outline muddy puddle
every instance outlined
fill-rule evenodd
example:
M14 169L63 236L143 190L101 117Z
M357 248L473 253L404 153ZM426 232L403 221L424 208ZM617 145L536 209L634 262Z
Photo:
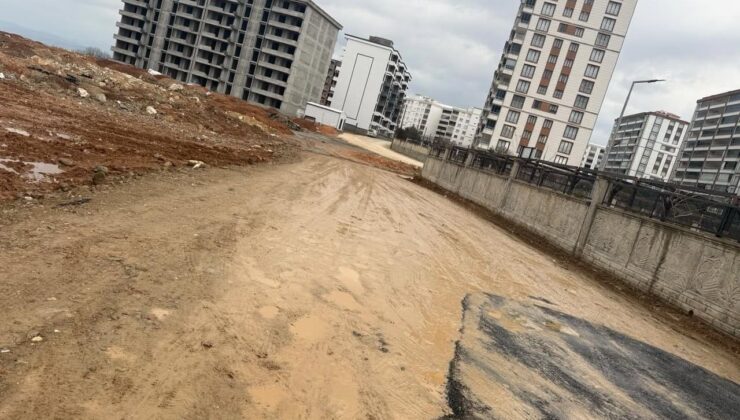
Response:
M63 170L56 164L41 162L28 162L12 159L0 158L0 169L16 174L20 174L22 177L34 182L41 182L47 180L48 176L55 175L63 173Z

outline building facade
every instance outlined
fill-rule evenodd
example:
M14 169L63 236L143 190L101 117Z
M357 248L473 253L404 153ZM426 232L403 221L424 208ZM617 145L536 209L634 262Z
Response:
M341 66L341 61L332 59L327 76L323 91L322 92L321 104L326 106L330 106L332 101L335 87L338 79Z
M421 131L423 139L427 141L444 140L465 147L471 147L481 120L483 110L479 108L470 108L466 109L453 107L443 104L425 96L413 96L406 99L402 116L399 126L403 128L413 127Z
M682 120L679 116L664 112L649 112L625 116L618 128L615 123L612 135L612 145L606 157L605 171L635 177L665 181L669 180L675 165L680 148L688 131L689 123Z
M589 143L584 154L580 167L593 170L599 170L603 161L605 150L605 146Z
M427 96L413 96L405 99L403 111L399 127L404 128L415 128L422 132L422 136L425 140L429 141L433 140L436 134L438 125L441 118L444 105Z
M736 194L740 194L740 89L729 92L700 99L697 105L688 135L680 154L679 162L672 177L672 181L688 186Z
M347 41L342 61L342 70L339 75L332 102L332 108L344 110L347 118L345 129L365 133L371 130L384 137L393 137L400 120L407 89L411 80L411 76L399 52L395 49L392 41L377 37L362 38L347 34Z
M486 115L476 142L476 147L491 148L516 154L525 148L531 148L535 157L562 164L579 165L589 141L627 33L638 0L523 0L489 92L484 109Z
M124 0L112 53L115 60L142 68L155 70L182 82L199 84L213 91L241 98L257 104L276 108L287 114L296 115L310 101L319 102L341 25L311 0Z

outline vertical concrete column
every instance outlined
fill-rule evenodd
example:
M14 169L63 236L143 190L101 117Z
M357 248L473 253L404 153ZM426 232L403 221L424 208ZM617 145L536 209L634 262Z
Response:
M512 168L504 188L504 190L498 206L501 211L506 204L509 195L511 190L511 186L518 173L520 166L520 162L516 159L513 164Z
M592 228L598 206L602 203L608 190L609 184L608 180L599 176L597 178L592 191L592 197L589 208L585 217L573 252L575 256L581 256L585 247L589 235Z
M472 166L475 159L475 154L472 150L470 151L469 151L465 161L464 164L465 167L470 167Z
M452 148L446 148L444 153L442 157L442 160L446 162L449 160L452 150Z

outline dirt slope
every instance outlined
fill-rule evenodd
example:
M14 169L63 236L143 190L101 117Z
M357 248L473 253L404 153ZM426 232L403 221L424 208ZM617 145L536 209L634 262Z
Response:
M48 191L65 190L71 186L92 184L95 167L105 166L112 177L123 176L186 165L190 159L216 166L248 164L267 161L294 153L294 146L284 139L296 125L278 113L257 107L232 97L208 93L200 87L180 85L167 78L153 76L139 69L104 60L97 60L30 41L15 35L0 32L0 126L0 201L21 196L38 196Z
M51 202L20 209L6 206L0 233L0 306L4 309L0 330L0 359L0 418L76 418L197 419L252 418L429 419L450 413L446 398L447 371L459 337L462 299L471 292L491 292L518 301L539 297L554 303L560 311L602 325L679 357L735 382L740 381L740 365L735 353L684 326L682 320L650 309L551 258L455 204L390 172L315 153L296 163L149 175L138 181L92 195L87 205L58 208Z

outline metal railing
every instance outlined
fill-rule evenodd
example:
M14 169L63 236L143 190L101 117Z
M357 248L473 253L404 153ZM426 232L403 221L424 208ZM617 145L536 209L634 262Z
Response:
M591 199L598 178L609 183L601 205L626 211L654 219L740 241L740 198L734 195L687 188L679 185L603 172L582 168L561 165L539 160L525 159L495 152L454 147L441 143L431 145L430 156L439 159L445 159L460 165L467 165L471 168L504 176L512 176L517 180L532 185L583 199ZM518 162L518 171L513 172Z

